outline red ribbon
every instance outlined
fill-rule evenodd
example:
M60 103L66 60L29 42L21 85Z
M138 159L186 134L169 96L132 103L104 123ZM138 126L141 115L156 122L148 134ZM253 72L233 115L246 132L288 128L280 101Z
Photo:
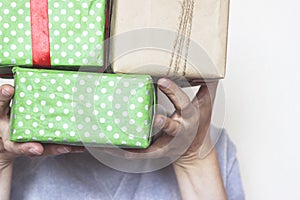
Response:
M103 66L104 66L99 72L101 73L105 71L109 64L109 53L108 55L109 49L109 44L110 30L110 26L112 11L112 6L113 0L107 0L106 3L106 14L105 29L105 33L104 50L105 48L104 55L104 61Z
M30 0L31 27L32 47L32 59L34 67L41 67L46 68L44 67L51 68L50 49L49 25L48 16L48 0Z

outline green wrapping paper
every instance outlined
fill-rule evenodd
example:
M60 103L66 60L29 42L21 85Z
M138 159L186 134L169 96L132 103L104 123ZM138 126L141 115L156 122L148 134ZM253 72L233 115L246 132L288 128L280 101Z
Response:
M82 0L78 1L52 0L48 0L48 14L51 68L77 69L83 65L89 69L100 68L96 66L103 66L104 55L105 19L106 0ZM33 65L32 54L32 45L31 8L30 0L19 0L11 1L5 0L0 2L0 67L11 66L27 66L29 67Z
M151 134L153 123L155 96L155 90L150 76L146 75L127 75L105 74L52 70L31 69L15 67L13 70L15 79L15 94L12 102L11 119L11 141L20 142L36 141L46 143L70 144L71 145L109 146L113 145L130 148L147 148L151 141Z

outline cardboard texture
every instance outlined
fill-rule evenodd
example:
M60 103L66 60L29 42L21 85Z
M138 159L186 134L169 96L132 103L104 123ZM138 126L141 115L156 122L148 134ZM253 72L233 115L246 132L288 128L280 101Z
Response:
M44 143L53 143L77 145L102 146L109 146L114 145L129 148L147 148L151 141L151 134L154 116L155 92L151 77L147 75L126 75L106 74L52 70L41 70L15 67L13 70L15 78L15 93L12 104L11 115L11 141L20 142L36 141Z
M112 71L116 73L135 73L148 74L156 76L183 76L190 80L210 79L211 80L224 78L225 74L228 21L229 0L129 0L114 0L113 5L111 27L111 40L110 61L112 64Z

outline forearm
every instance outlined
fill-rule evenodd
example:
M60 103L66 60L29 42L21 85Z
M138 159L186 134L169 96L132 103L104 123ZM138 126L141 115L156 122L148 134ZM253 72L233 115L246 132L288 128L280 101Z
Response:
M0 199L3 200L9 200L10 196L11 184L12 177L13 165L13 163L11 162L3 164L1 162L0 165Z
M204 159L192 158L192 161L188 160L189 161L177 162L174 164L174 168L180 190L182 198L184 200L188 199L189 200L197 199L212 200L223 200L227 199L225 190L223 184L217 157L215 150L214 150Z

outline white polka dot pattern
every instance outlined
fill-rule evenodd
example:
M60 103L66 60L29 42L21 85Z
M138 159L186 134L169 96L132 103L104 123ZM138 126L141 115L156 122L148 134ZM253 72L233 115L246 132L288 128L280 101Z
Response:
M79 140L86 144L113 144L118 146L122 146L140 148L146 148L150 142L149 136L151 132L153 120L153 113L152 106L155 102L155 95L152 80L148 75L141 75L135 76L131 75L101 74L95 74L79 72L29 69L14 67L16 89L12 109L12 124L11 139L15 141L31 141L34 136L36 141L48 142L51 137L51 142L76 144ZM124 87L124 82L126 82L127 87Z
M26 8L26 1L5 1L0 3L0 65L23 64L27 64L31 65L33 61L26 59L32 57L31 52L31 42L30 19L30 9Z
M48 14L50 41L50 51L52 68L77 68L83 65L90 66L103 66L104 48L105 14L106 0L99 0L93 1L89 0L73 1L57 0L48 2ZM4 1L0 6L0 65L32 65L31 36L30 11L30 5L29 1Z

